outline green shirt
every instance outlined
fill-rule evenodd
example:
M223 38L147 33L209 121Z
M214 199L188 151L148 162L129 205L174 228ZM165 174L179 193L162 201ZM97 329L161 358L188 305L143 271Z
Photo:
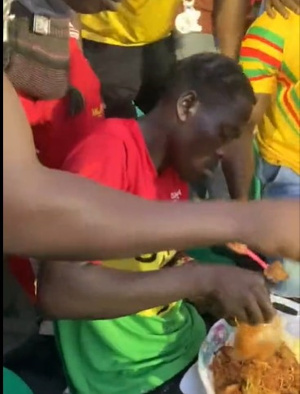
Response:
M201 343L205 335L205 324L193 306L181 301L170 306L165 313L159 315L143 314L138 314L110 320L84 321L57 321L57 336L68 375L72 394L142 394L152 390L171 378L187 366L196 357Z

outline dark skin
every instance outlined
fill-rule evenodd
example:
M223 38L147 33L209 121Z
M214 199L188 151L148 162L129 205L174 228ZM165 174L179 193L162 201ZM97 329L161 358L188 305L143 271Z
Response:
M4 93L3 183L4 189L4 221L4 253L28 256L43 259L88 260L119 258L155 251L173 249L183 250L191 247L225 243L234 240L247 243L264 253L287 256L296 260L300 258L300 251L298 241L299 230L297 220L299 206L289 203L263 202L258 204L210 203L197 204L189 203L176 204L145 201L136 197L103 187L80 177L43 167L37 159L31 131L29 125L16 94L8 79L4 75L3 79ZM292 237L285 237L285 227L291 229ZM270 236L266 236L272 228L276 230ZM260 222L250 221L255 215ZM127 225L128 221L133 223L130 229ZM149 225L144 227L145 219ZM279 216L273 214L276 209ZM248 227L242 224L248 221ZM170 228L170 221L175 225ZM121 206L116 210L113 206Z
M289 10L292 11L297 14L300 14L300 4L299 0L266 0L266 11L270 17L274 18L276 16L276 12L279 12L283 17L288 18L289 16Z
M35 257L40 259L89 260L120 258L155 251L173 249L183 250L191 247L226 243L235 240L245 243L265 253L287 256L296 260L300 258L299 237L299 204L288 202L264 202L249 204L222 202L197 204L189 203L176 204L145 201L136 197L103 187L80 177L43 167L37 160L31 131L16 94L8 80L4 76L4 144L3 155L4 219L3 223L4 237L4 253ZM168 273L156 272L143 274L122 272L83 264L88 274L85 287L78 287L76 280L64 282L88 297L87 288L91 290L90 297L98 293L97 313L104 318L131 313L144 308L182 298L194 298L202 282L203 269L169 268ZM73 274L78 281L78 264L61 263L66 278ZM123 295L128 293L130 287L134 300L141 300L139 305L124 302ZM49 293L44 286L45 294L40 294L51 316ZM149 299L142 298L141 293L145 287L149 289ZM259 288L264 287L262 277L257 278ZM164 291L166 287L173 289L167 297ZM115 293L116 288L123 289L123 294Z
M256 324L270 320L274 312L269 300L269 296L262 276L254 273L237 268L212 267L190 263L181 267L168 267L168 269L149 273L140 273L120 272L94 266L88 263L52 262L42 264L39 280L39 302L41 307L49 317L57 319L99 319L114 318L131 314L159 305L164 305L180 299L201 300L214 307L210 310L218 317L235 317L240 321ZM238 107L234 105L228 107L213 118L203 110L196 93L192 91L186 91L176 99L163 100L154 111L139 121L152 160L159 172L170 166L176 169L184 180L191 181L205 170L208 157L218 155L222 147L233 138L238 137L242 126L251 113L252 105L241 100ZM116 277L113 285L103 287L98 284L103 281L103 277L113 272ZM58 296L60 300L59 306L55 301ZM225 123L227 127L225 136L224 131ZM196 276L191 280L190 275Z
M214 0L213 17L214 33L218 41L218 45L220 49L221 53L234 59L237 59L239 53L240 45L245 29L247 12L249 3L248 0Z
M300 256L298 238L297 205L288 203L263 202L259 204L244 205L229 203L204 203L200 204L186 203L178 204L145 201L136 197L103 187L80 177L70 174L45 168L37 160L31 130L16 94L8 79L4 75L4 147L3 151L4 221L4 253L33 257L41 259L87 260L122 258L149 252L172 249L182 250L194 247L225 243L234 240L246 243L265 254L286 256L297 260ZM285 228L290 228L293 236L287 238ZM126 226L128 222L132 223L131 227ZM113 209L119 205L122 209ZM169 227L171 221L175 226ZM280 212L277 217L274 211ZM144 227L145 219L148 225Z
M247 14L249 7L249 0L214 0L213 19L214 29L214 33L218 41L218 43L221 53L234 59L238 59L241 41L245 31ZM275 17L276 11L280 13L283 16L287 18L289 14L289 10L299 14L300 12L300 5L299 0L266 0L266 10L271 17Z
M253 143L253 134L256 123L257 124L261 121L270 101L270 96L268 95L258 94L260 95L256 95L257 102L254 108L249 121L245 128L245 131L240 138L229 144L224 151L224 154L222 160L222 166L227 183L230 195L234 199L238 199L242 201L247 201L249 195L251 183L254 173L254 158L252 141Z

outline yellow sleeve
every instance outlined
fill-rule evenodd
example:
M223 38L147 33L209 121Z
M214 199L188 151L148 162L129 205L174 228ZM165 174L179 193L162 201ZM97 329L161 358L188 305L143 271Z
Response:
M279 14L275 19L269 18L265 13L253 23L246 34L242 43L240 55L240 62L246 75L249 79L256 94L272 94L276 91L277 81L277 76L281 66L283 55L284 41L283 28L286 22Z

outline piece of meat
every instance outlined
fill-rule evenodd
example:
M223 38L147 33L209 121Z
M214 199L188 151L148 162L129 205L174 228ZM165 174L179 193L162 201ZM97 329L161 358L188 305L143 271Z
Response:
M283 265L280 261L276 261L271 264L264 270L264 274L266 278L270 281L274 283L277 283L285 281L290 278L289 277L289 276L284 269Z

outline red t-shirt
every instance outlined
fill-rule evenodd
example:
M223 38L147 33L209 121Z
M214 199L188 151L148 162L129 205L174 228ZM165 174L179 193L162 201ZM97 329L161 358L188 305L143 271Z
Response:
M36 101L19 95L31 127L32 126L35 144L40 161L46 166L52 168L60 168L67 154L75 143L92 129L95 123L98 123L103 116L103 106L100 93L100 83L80 49L76 40L71 38L70 41L70 85L78 89L81 93L85 103L84 111L75 116L71 117L69 114L69 106L68 97L58 100Z
M132 119L128 120L118 119L109 119L103 121L101 127L97 127L87 136L83 138L73 149L69 154L62 167L62 169L82 176L93 180L102 184L116 189L125 191L144 198L154 200L184 200L188 199L188 187L186 183L181 180L175 171L171 168L167 169L159 176L153 164L137 121Z

